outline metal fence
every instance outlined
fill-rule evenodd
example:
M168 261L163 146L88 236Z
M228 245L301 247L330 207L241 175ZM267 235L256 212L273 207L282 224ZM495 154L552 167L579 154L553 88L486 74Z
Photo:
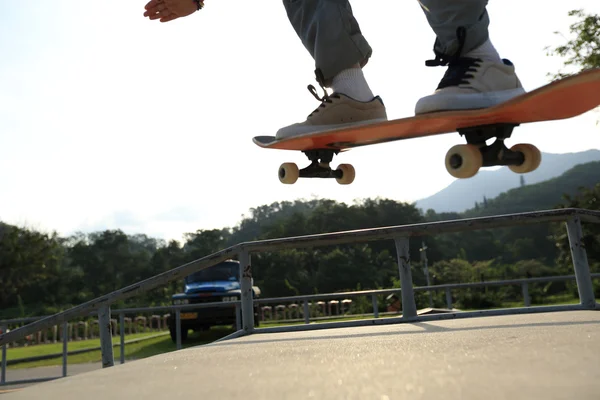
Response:
M254 300L259 304L279 304L289 302L303 304L303 319L285 321L288 322L302 322L309 325L313 321L328 319L336 316L312 317L309 310L310 302L325 300L349 299L365 296L371 296L372 312L361 316L373 315L373 318L379 318L382 314L391 315L397 313L380 313L378 296L402 292L399 288L368 290L311 295L268 298ZM576 280L576 275L563 275L522 279L504 280L468 283L448 284L415 287L414 292L445 292L447 311L453 309L452 296L452 290L483 288L494 286L521 286L523 299L524 307L531 307L531 300L529 294L529 285L537 283L562 282ZM236 308L236 329L241 329L240 309L241 301L236 302L162 306L158 307L128 308L111 310L111 314L119 315L119 328L120 364L125 363L125 315L140 313L173 312L177 314L183 310L210 307L226 307L234 304ZM69 354L79 353L84 351L67 352L67 343L63 341L62 354L62 376L7 382L5 379L7 363L6 350L2 355L2 378L0 385L12 384L31 383L52 380L67 376L67 358ZM0 326L3 332L9 324L17 324L39 320L46 317L30 317L26 318L4 320L0 321ZM176 349L182 349L182 340L180 318L176 324ZM589 274L592 279L600 279L600 273ZM56 355L39 356L39 359L56 358ZM66 332L66 322L64 322L62 332ZM353 314L349 314L344 317L357 317Z
M435 285L416 287L412 288L414 292L436 292L441 291L445 292L446 310L453 310L452 291L461 289L484 288L495 286L512 286L516 285L521 286L524 307L531 307L531 298L529 294L529 285L536 283L561 282L576 280L576 275L563 275L559 276L554 276L520 279L490 281L466 283L446 284ZM298 296L268 298L255 300L255 303L264 304L291 302L295 303L302 302L303 306L303 320L305 324L309 324L312 319L310 316L309 307L311 301L347 298L352 298L364 296L371 296L371 301L373 318L379 317L379 303L378 296L401 293L401 288L369 290ZM589 274L592 279L600 279L600 273Z
M241 287L242 297L238 303L242 317L236 332L219 340L225 340L254 333L263 333L411 322L494 315L574 310L590 310L597 309L589 266L584 244L581 222L600 223L600 212L570 208L545 211L398 226L241 243L231 247L82 304L65 311L32 322L13 331L3 333L0 337L2 348L2 372L0 382L5 384L6 356L6 345L39 331L60 324L66 325L69 320L94 313L98 315L103 368L113 366L114 362L110 317L112 304L166 284L236 256L240 262ZM414 288L411 274L409 244L409 238L430 235L546 223L561 222L566 224L580 303L572 305L542 306L533 307L527 306L528 296L524 290L526 307L459 312L428 315L416 315L415 291L448 290L478 286L503 285L502 281L431 286ZM374 319L262 328L255 328L253 310L251 253L280 250L290 248L314 247L374 241L379 240L393 240L396 246L401 288L363 292L359 295L400 291L402 302L402 316L382 319L378 318L375 300L373 304L375 314ZM180 315L181 310L215 307L215 304L185 305L153 308L153 310L175 309L177 332L177 346L181 348ZM124 362L124 315L137 309L118 310L121 324L121 362ZM314 296L297 296L292 299L304 301L305 319L307 314L307 304L310 299L340 296L340 293ZM287 298L259 299L259 304L275 300L281 302ZM66 355L63 360L63 376L66 376ZM523 285L534 281L529 279L516 281ZM563 279L571 277L550 277L537 279ZM67 340L62 349L66 353ZM358 292L349 292L354 297Z

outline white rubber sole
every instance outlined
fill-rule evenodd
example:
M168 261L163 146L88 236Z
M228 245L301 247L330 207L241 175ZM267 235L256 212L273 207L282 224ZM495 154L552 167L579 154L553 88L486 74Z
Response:
M454 93L442 94L436 94L424 97L417 102L415 109L415 115L443 111L478 109L491 107L499 104L526 93L523 88L517 88L508 90L491 92L479 93L458 94Z
M276 139L281 140L302 135L320 133L350 127L365 125L388 121L388 118L377 118L373 119L356 122L328 125L293 125L279 130L276 135Z

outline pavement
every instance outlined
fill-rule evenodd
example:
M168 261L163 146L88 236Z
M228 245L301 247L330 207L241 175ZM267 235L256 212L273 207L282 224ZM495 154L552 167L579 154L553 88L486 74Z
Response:
M233 399L444 399L492 399L561 399L600 400L600 311L564 311L551 313L484 317L391 325L331 329L288 333L264 333L182 350L38 384L1 396L1 400L83 398L87 400L124 399L181 399L200 398Z
M37 383L25 383L11 384L11 382L33 379L44 379L49 378L62 377L62 366L45 366L45 367L11 369L6 369L6 379L7 385L0 386L0 394L2 394L18 390L35 384ZM96 370L101 369L103 364L99 363L82 363L80 364L68 364L67 369L67 376L71 376Z

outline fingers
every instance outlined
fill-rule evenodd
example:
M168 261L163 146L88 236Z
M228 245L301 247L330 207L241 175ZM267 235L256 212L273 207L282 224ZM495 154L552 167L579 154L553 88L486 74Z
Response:
M149 18L151 20L160 20L160 22L167 22L193 13L196 9L196 8L193 2L189 0L151 0L146 4L145 9L144 16Z
M151 19L155 19L167 16L171 14L171 13L167 8L164 3L153 0L155 4L148 7L146 12L144 12L144 16L148 17Z
M164 17L159 14L153 14L149 15L144 15L147 16L150 20L154 20L159 19Z
M162 0L151 0L145 5L145 9L148 10L152 9L150 8L155 8L161 1Z
M160 22L166 22L179 18L179 16L174 13L173 13L168 10L162 10L162 11L155 13L150 13L152 14L145 13L144 15L148 17L151 21L152 20L160 19Z
M150 18L148 19L154 20L160 18L164 18L172 13L166 8L168 7L164 4L164 0L150 0L145 6L146 11L144 12L144 16Z
M147 15L153 14L166 10L166 6L162 3L160 3L156 5L149 8L144 14L149 14Z
M175 19L179 18L176 14L172 13L171 14L165 17L162 17L160 20L160 22L168 22Z
M162 15L160 11L156 9L151 9L153 10L146 11L144 14L145 17L150 17L148 18L152 20L157 19L165 16L163 12Z

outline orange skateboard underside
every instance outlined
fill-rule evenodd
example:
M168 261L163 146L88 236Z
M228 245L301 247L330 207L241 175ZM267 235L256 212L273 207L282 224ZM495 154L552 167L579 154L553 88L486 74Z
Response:
M485 109L462 111L446 111L393 120L385 122L298 136L290 139L276 140L274 136L258 136L253 138L253 142L263 148L294 150L329 149L341 150L359 146L397 140L455 132L459 129L492 124L517 124L564 119L579 115L600 105L600 67L554 82L499 105Z

